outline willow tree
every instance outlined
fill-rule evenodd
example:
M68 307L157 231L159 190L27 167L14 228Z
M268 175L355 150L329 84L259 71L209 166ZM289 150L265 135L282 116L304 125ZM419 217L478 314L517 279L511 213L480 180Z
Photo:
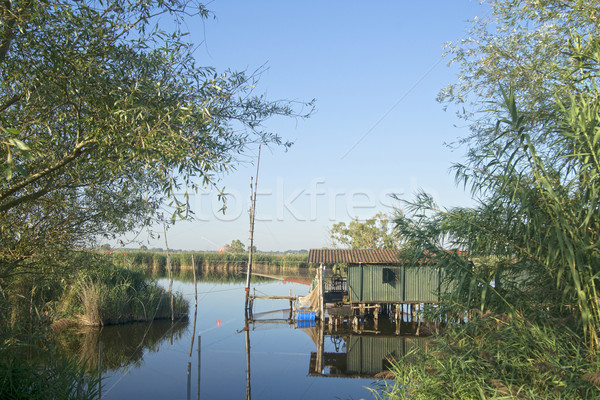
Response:
M413 219L401 218L398 222L403 233L437 256L458 289L454 300L464 309L477 307L548 320L561 319L575 322L571 327L582 334L589 349L597 350L600 345L600 302L598 298L600 266L600 179L600 92L598 85L600 66L600 6L594 1L498 1L489 2L492 12L486 19L476 20L469 38L450 46L450 53L462 69L457 83L441 92L441 100L464 107L463 117L469 121L472 133L461 141L467 148L466 162L454 166L457 180L470 189L479 202L477 207L439 210L426 195L412 203ZM476 262L474 266L452 253L441 250L449 247L465 250Z
M259 75L231 71L217 72L213 68L198 66L193 47L180 27L184 19L208 17L209 13L202 5L193 1L167 0L117 0L97 1L75 0L7 0L0 2L0 170L0 280L14 274L36 271L42 265L60 266L62 252L91 245L99 236L114 235L151 223L160 204L169 203L181 217L188 211L187 193L209 185L221 190L217 179L232 167L250 144L257 142L288 146L279 136L263 129L263 122L271 116L306 116L312 106L284 101L271 101L252 91Z

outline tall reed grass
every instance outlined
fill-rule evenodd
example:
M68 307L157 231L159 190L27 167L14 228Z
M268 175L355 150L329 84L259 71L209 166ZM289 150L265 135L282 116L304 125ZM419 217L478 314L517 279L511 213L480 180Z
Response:
M465 325L457 325L448 328L427 353L410 354L394 363L393 372L395 383L382 382L383 393L376 396L390 400L403 399L417 400L430 399L600 399L600 363L582 344L578 335L569 330L561 320L550 320L542 324L529 321L521 316L512 316L487 313L478 316Z
M76 320L79 324L97 326L137 321L145 321L170 317L170 302L167 292L152 281L148 281L142 272L132 271L114 267L107 267L100 269L83 273L75 282L65 295L62 302L62 311L65 316ZM174 315L187 315L188 309L188 304L180 294L174 294Z
M248 255L244 253L226 253L220 254L216 252L170 252L171 265L174 271L192 269L192 254L197 268L204 266L224 265L232 267L246 268L248 260ZM112 261L115 265L130 269L149 271L164 271L166 268L166 253L137 250L124 250L122 251L112 251L110 254ZM284 254L254 253L253 263L291 269L308 268L308 254Z

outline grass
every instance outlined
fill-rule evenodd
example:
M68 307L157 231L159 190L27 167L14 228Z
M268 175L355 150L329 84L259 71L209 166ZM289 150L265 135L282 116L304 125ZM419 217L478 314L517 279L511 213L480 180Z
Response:
M146 277L142 272L127 270L115 267L106 266L99 269L82 273L65 294L61 302L62 306L61 312L64 317L75 320L81 325L98 326L156 319L170 318L170 300L167 292L153 281L148 281ZM187 315L189 305L180 294L174 294L174 315Z
M549 320L542 323L528 320L520 316L511 317L488 313L474 319L467 324L451 326L437 339L435 345L426 353L408 355L394 364L393 373L395 380L393 384L382 383L382 394L378 397L388 399L510 399L585 399L600 398L600 362L581 345L582 340L560 320ZM410 357L416 357L416 362L410 362Z
M148 280L144 272L128 270L114 266L110 258L96 252L78 251L70 254L69 267L60 268L52 263L41 265L37 274L20 274L0 282L0 399L96 399L97 381L86 374L95 369L92 355L83 348L67 357L53 345L54 331L60 331L70 324L91 325L98 326L136 321L170 318L170 297L154 280ZM174 297L175 315L187 315L188 303L177 293Z
M198 267L207 266L224 266L246 268L249 256L245 253L226 253L220 254L216 252L174 252L170 254L172 269L176 271L192 269L192 254L194 257L194 262ZM128 269L151 271L164 271L166 268L166 253L140 250L124 250L122 251L111 251L110 256L113 263L118 266ZM254 263L272 266L274 267L295 269L300 268L308 268L308 254L282 254L256 253L254 256Z

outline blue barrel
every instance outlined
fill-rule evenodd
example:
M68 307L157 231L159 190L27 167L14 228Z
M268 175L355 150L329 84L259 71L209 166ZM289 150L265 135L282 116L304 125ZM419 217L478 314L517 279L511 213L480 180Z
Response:
M315 325L315 321L314 319L312 320L296 320L296 327L299 328L303 328L314 327Z
M316 318L316 313L315 311L305 310L298 310L296 314L296 319L299 321L314 321Z

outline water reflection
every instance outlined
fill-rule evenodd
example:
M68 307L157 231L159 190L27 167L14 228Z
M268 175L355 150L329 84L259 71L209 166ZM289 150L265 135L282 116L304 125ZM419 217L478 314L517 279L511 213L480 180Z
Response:
M317 352L312 352L308 369L308 376L355 378L372 379L391 378L392 362L412 353L415 349L426 350L428 338L416 336L406 336L366 334L349 334L324 335L320 336L321 343L317 343ZM329 341L333 344L334 350L325 351L325 341Z
M334 328L327 323L323 324L313 321L296 321L296 326L289 319L247 320L246 335L251 331L265 324L284 324L304 332L313 342L315 351L310 352L310 359L307 368L308 376L315 377L326 377L372 379L391 379L392 362L404 357L410 361L410 355L418 351L427 351L427 347L430 342L430 337L416 335L416 324L409 323L397 324L390 320L384 319L378 323L368 322L362 323L359 330L348 322ZM251 352L247 350L248 370ZM247 349L249 349L249 340L247 336ZM287 310L280 310L283 315Z
M173 322L169 320L160 320L149 323L135 323L123 325L107 326L102 328L88 327L71 329L61 334L59 344L63 351L75 357L81 362L86 363L88 371L93 372L98 370L99 352L99 343L103 342L102 361L102 373L113 371L124 368L138 367L142 365L145 354L160 351L161 347L170 342L171 338L176 341L181 339L189 324L187 318Z
M172 325L170 321L155 321L151 324L142 323L74 331L60 338L63 348L83 360L88 360L90 372L98 366L98 342L103 341L104 400L136 398L154 399L190 397L208 399L230 398L235 399L341 399L374 398L368 388L381 376L380 371L387 371L389 358L403 355L415 346L424 346L424 339L416 337L411 323L404 323L400 328L382 316L377 327L367 322L354 327L351 322L306 326L289 320L289 301L255 303L254 319L245 319L244 306L245 276L235 272L202 270L198 275L198 307L191 307L188 319ZM282 273L274 280L268 277L257 277L252 286L258 292L271 295L306 295L310 287L299 283L314 274L307 270L300 274ZM193 273L175 276L174 288L193 304L196 291L193 282ZM257 273L272 276L277 272L257 269ZM351 376L358 379L339 379ZM270 321L256 321L261 317ZM196 316L197 325L192 324Z

